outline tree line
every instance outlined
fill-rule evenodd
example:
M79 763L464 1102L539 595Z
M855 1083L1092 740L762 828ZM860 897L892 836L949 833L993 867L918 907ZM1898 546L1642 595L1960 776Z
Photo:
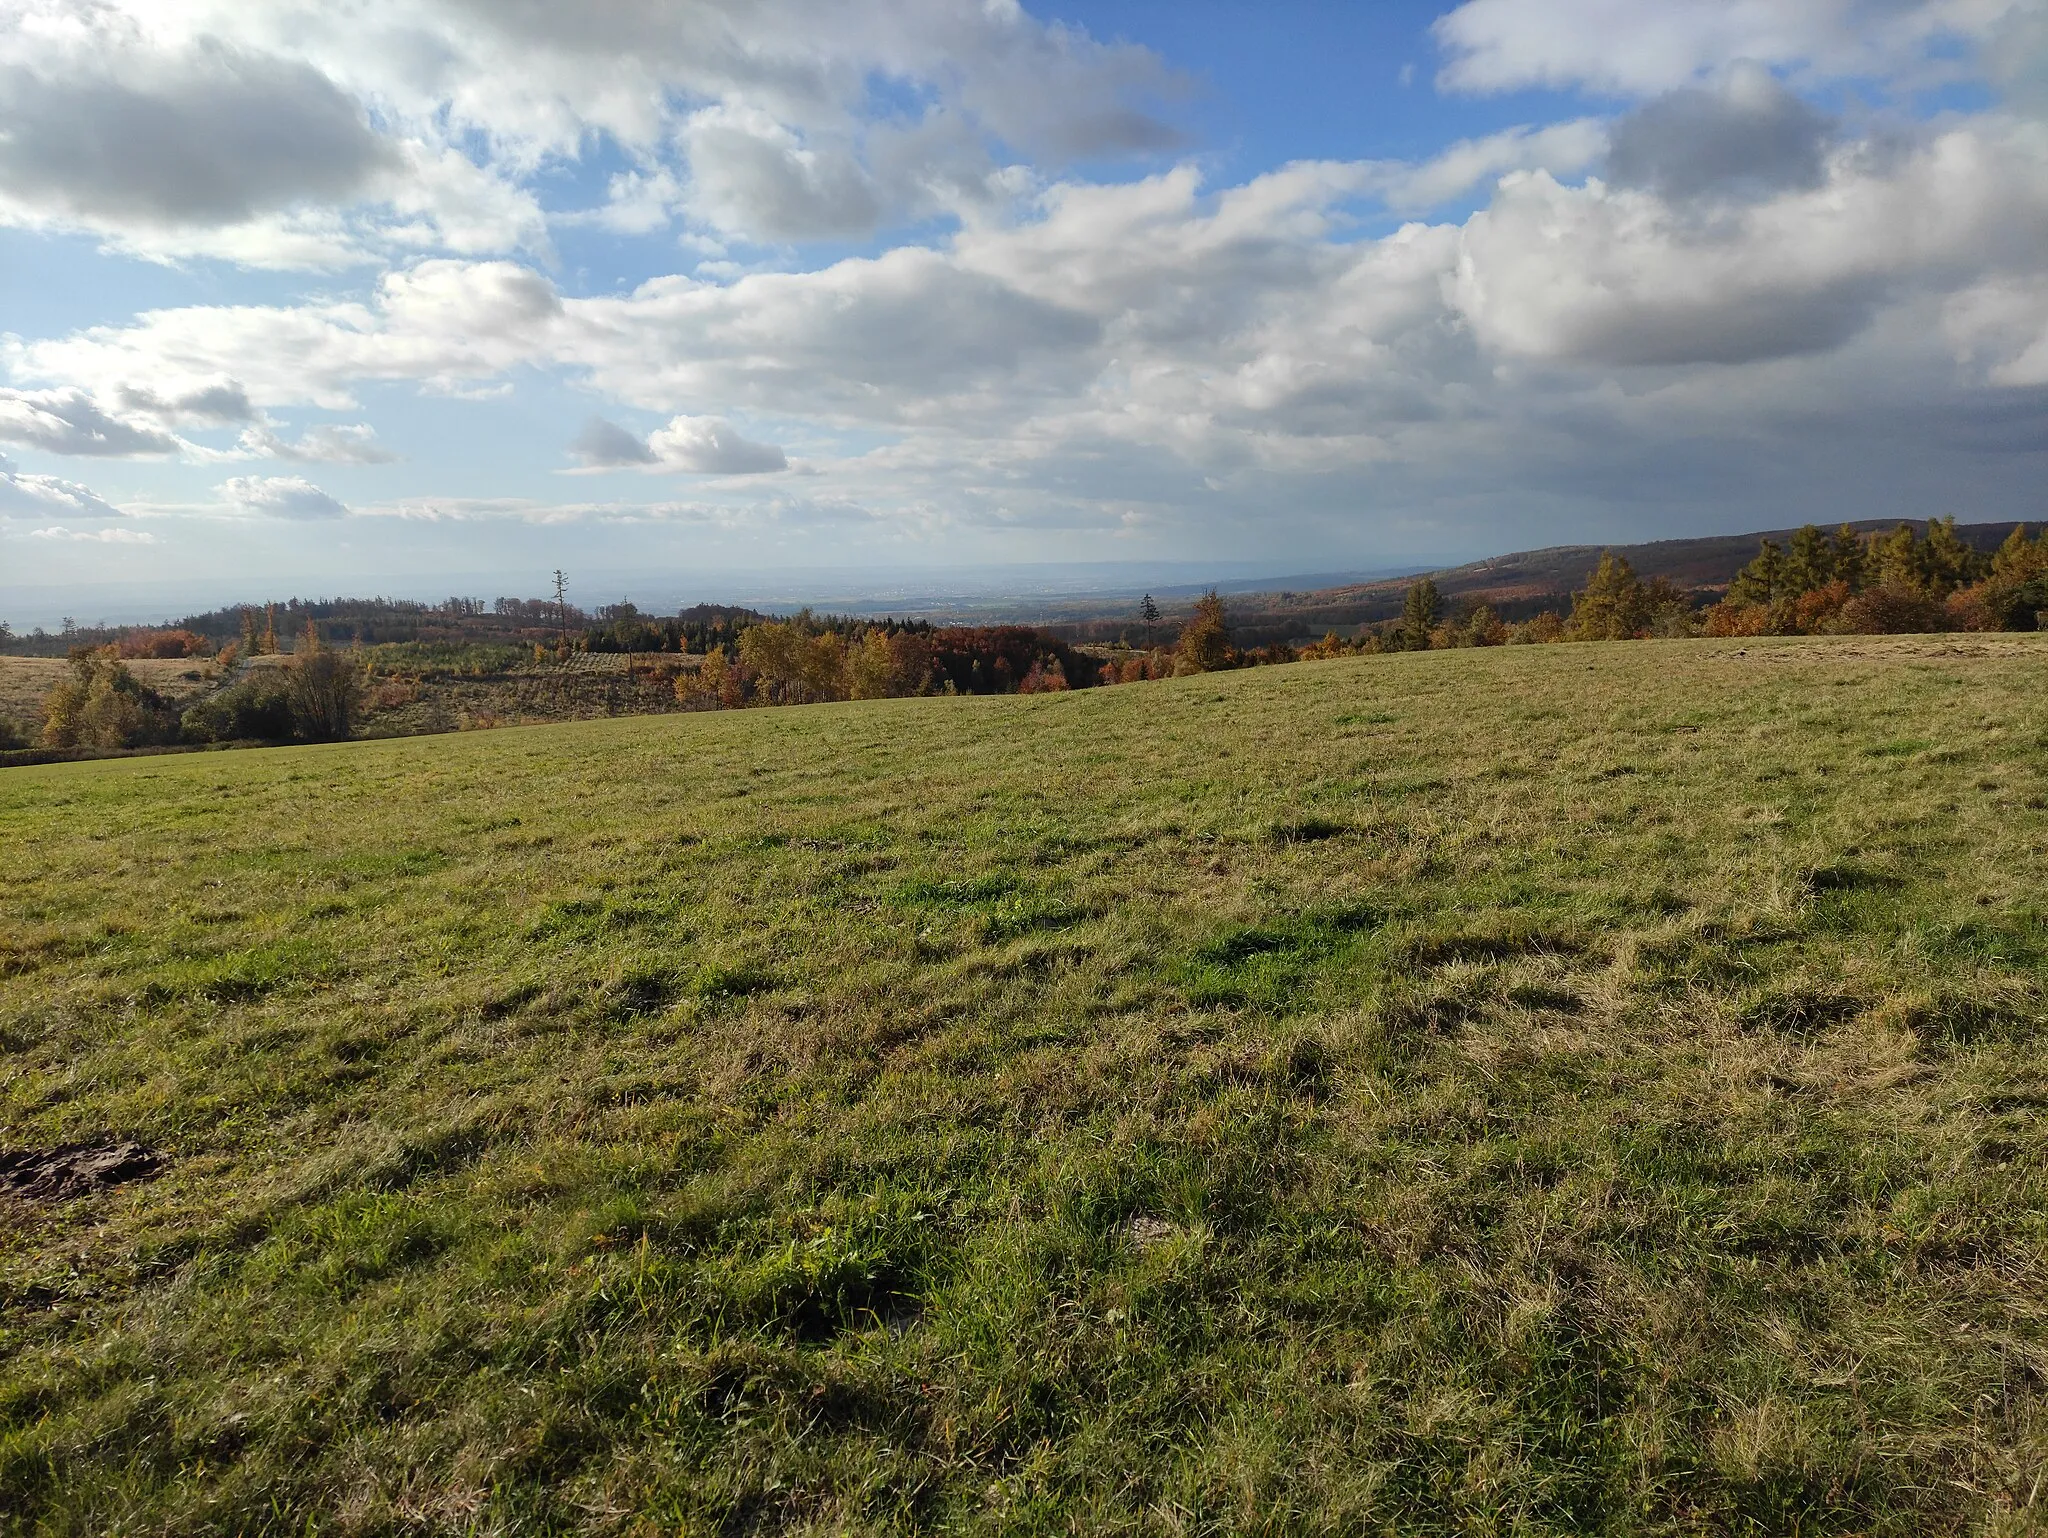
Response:
M782 619L735 607L700 605L669 618L645 615L627 602L596 611L570 635L567 606L500 598L497 617L528 625L551 614L558 624L551 650L675 654L674 693L682 708L736 708L929 695L1048 693L1337 656L1481 646L1663 638L2040 629L2048 626L2048 529L2034 538L2020 525L1992 555L1974 549L1946 518L1875 534L1803 526L1782 546L1768 538L1720 596L1684 592L1662 576L1644 579L1621 557L1604 552L1567 607L1509 623L1481 596L1452 605L1428 576L1409 584L1400 618L1303 645L1237 646L1224 600L1213 589L1198 600L1175 636L1153 644L1164 617L1148 594L1137 609L1148 645L1082 649L1026 626L944 627L922 622L799 613ZM248 668L230 685L182 711L130 674L128 659L215 656L223 666L280 652L277 605L233 610L235 638L220 646L194 624L130 632L72 649L70 673L51 692L34 731L0 719L0 747L95 753L177 744L340 740L352 735L364 700L365 659L329 645L313 606L293 604L303 623L287 666ZM451 600L436 613L477 619L482 602ZM534 642L536 661L546 661L551 645Z

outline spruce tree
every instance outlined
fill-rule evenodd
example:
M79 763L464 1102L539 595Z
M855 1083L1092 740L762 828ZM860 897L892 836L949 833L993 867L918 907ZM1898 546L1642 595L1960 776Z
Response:
M1790 542L1785 565L1785 597L1796 597L1824 587L1834 579L1833 552L1828 539L1818 527L1808 524L1798 529Z
M1866 584L1868 561L1865 542L1848 523L1838 526L1833 539L1832 564L1834 579L1846 582L1852 591L1858 591Z
M1402 628L1407 649L1420 650L1429 648L1433 632L1442 615L1442 601L1440 591L1432 579L1425 577L1410 585L1406 595Z

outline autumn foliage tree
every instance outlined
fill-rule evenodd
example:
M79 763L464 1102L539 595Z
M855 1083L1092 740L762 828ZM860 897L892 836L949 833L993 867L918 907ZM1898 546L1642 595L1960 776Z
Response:
M1196 602L1192 615L1182 631L1177 646L1176 672L1190 674L1216 671L1230 667L1233 662L1230 629L1225 605L1216 589L1212 588Z
M45 700L42 745L55 750L102 753L174 740L178 731L176 714L158 694L134 679L113 648L81 648L70 656L71 673L54 687Z
M1738 573L1723 600L1707 612L1708 635L1932 632L1945 628L2029 628L2039 606L2031 604L2016 552L2032 545L2016 530L2015 556L2003 568L2013 579L2002 579L1997 559L1988 559L1961 537L1952 518L1929 521L1922 530L1904 522L1888 532L1867 538L1845 524L1830 537L1811 524L1795 532L1787 548L1762 540L1757 557Z
M1563 627L1563 639L1576 641L1641 639L1666 629L1683 633L1682 622L1687 610L1685 599L1665 577L1645 581L1636 574L1627 559L1604 551L1584 590L1573 595L1572 610Z

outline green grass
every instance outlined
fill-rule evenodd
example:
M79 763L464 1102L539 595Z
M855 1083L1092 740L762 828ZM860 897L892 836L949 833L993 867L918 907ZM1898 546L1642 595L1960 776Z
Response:
M388 675L423 677L501 674L531 663L533 655L532 644L431 641L379 643L362 649L362 657L380 673Z
M1358 659L1059 696L915 701L615 721L330 747L55 766L0 774L0 1143L15 1148L117 1133L166 1150L164 1175L71 1205L9 1212L0 1245L0 1529L27 1533L1100 1532L1907 1534L2040 1531L2048 1465L2048 647L2028 638L1551 647Z

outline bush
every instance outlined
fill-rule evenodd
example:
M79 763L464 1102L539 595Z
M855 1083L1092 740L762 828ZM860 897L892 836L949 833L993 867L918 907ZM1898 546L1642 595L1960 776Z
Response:
M1565 627L1562 619L1555 611L1545 610L1526 621L1511 628L1508 635L1508 644L1553 644L1563 640Z
M1989 581L1952 593L1946 603L1949 628L1961 630L2030 632L2040 628L2040 613L2048 608L2048 577L2035 577L2018 583L1995 576Z
M215 645L206 637L188 629L132 631L123 637L118 644L120 657L127 658L171 659L211 656Z
M285 741L293 735L295 723L288 682L277 669L263 668L226 690L186 710L181 723L185 737L200 742Z
M302 646L291 667L287 692L295 733L308 741L344 741L352 735L354 720L360 709L364 684L363 670L354 658L318 645L311 648Z
M0 750L11 750L25 748L30 745L27 734L15 720L5 715L0 715Z
M166 700L134 679L112 649L80 648L70 656L72 675L55 686L46 700L42 746L62 750L104 753L176 739L178 718Z
M1896 583L1888 583L1859 594L1847 602L1841 610L1840 623L1844 632L1859 634L1936 633L1945 627L1947 616L1943 602L1929 591Z

